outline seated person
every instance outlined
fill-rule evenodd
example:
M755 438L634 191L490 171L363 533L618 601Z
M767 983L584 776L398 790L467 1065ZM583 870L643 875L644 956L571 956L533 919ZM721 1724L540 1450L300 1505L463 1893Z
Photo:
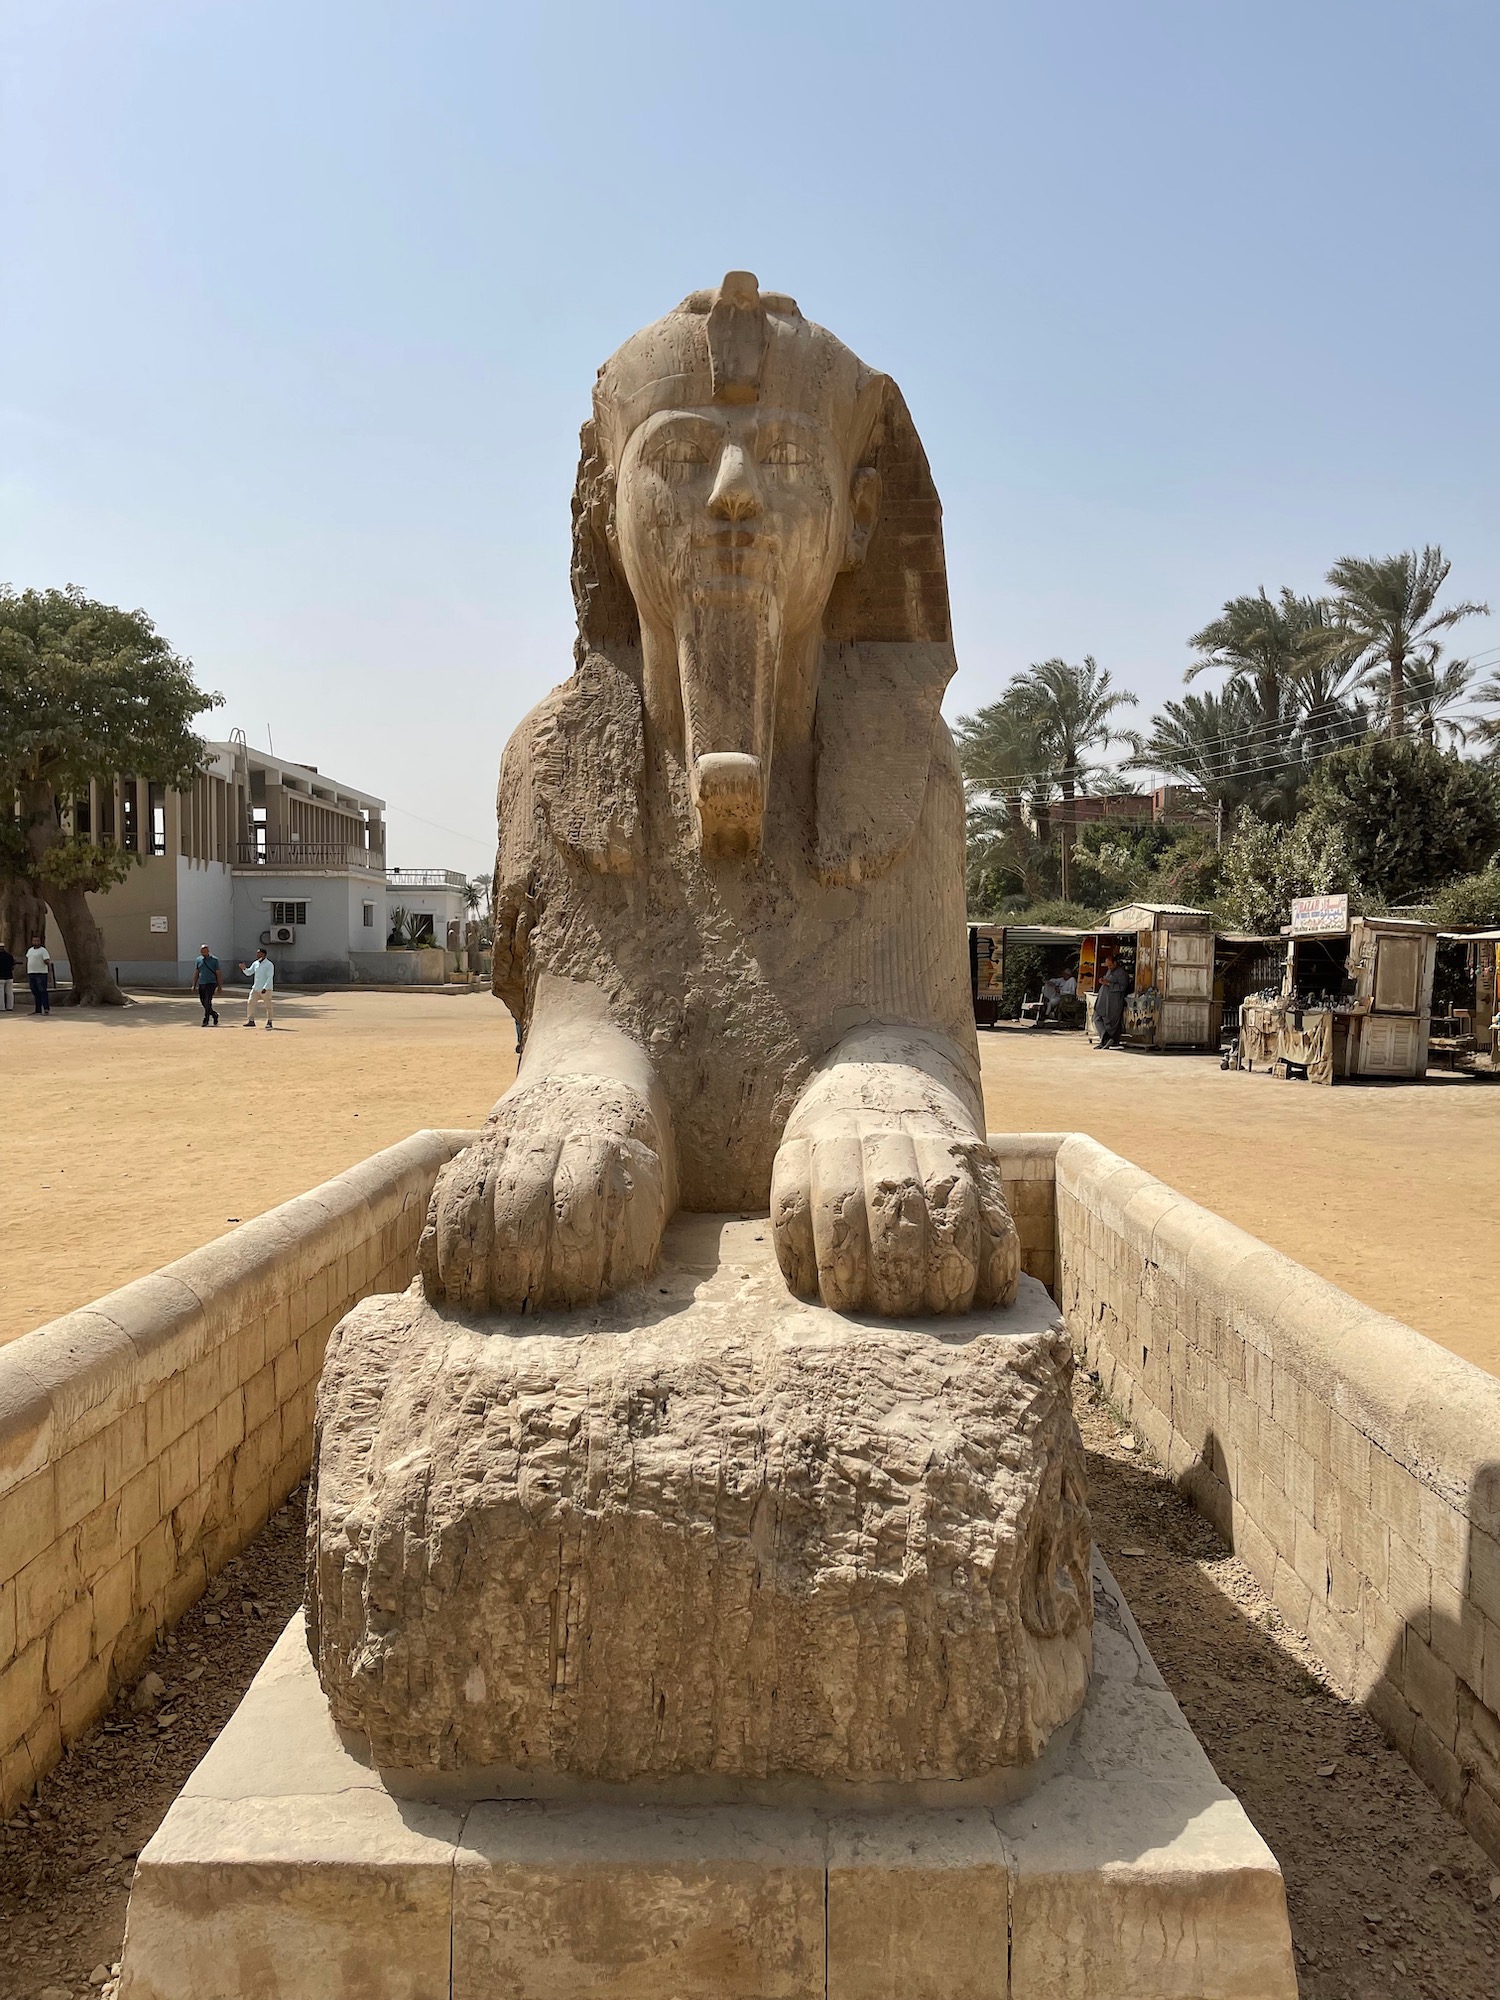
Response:
M1076 997L1077 986L1074 968L1068 968L1064 973L1044 981L1036 1014L1035 1025L1039 1027L1059 1012L1059 1001Z

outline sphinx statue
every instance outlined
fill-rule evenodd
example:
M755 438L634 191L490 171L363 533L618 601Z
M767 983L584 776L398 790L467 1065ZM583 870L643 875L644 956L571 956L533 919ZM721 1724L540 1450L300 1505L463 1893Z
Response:
M505 751L500 780L494 983L525 1031L517 1081L437 1182L410 1291L362 1301L333 1332L320 1385L310 1522L309 1639L334 1717L387 1769L480 1774L481 1797L554 1798L580 1787L695 1801L780 1799L790 1783L843 1799L995 1786L1031 1764L1084 1700L1091 1656L1090 1548L1068 1333L1021 1254L985 1129L963 924L963 788L939 704L954 667L937 495L897 387L747 273L733 273L634 337L599 371L573 503L577 671L525 720Z
M573 500L577 671L522 723L505 752L499 789L493 985L522 1025L525 1057L478 1143L444 1173L421 1250L427 1296L476 1309L576 1308L640 1282L652 1271L670 1214L770 1206L776 1253L791 1289L843 1312L958 1313L1015 1297L1017 1240L987 1148L965 951L962 783L939 703L955 668L938 501L922 448L898 388L749 274L734 271L625 343L599 372Z

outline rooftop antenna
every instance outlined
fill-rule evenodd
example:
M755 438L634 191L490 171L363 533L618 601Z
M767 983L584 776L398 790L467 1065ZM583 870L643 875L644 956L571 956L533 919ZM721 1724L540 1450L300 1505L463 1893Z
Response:
M274 742L272 736L270 724L268 722L268 743L270 754L274 755Z

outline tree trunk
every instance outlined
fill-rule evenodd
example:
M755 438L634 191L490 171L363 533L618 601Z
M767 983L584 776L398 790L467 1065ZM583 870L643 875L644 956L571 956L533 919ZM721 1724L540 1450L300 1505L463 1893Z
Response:
M1404 652L1398 648L1393 648L1389 657L1390 683L1390 735L1399 740L1405 732Z
M52 789L44 780L33 780L23 787L23 807L27 820L26 841L36 861L42 890L61 931L71 971L70 1005L123 1006L129 1004L110 971L99 926L89 909L82 887L56 888L47 883L40 866L48 851L62 842Z
M32 939L45 934L47 907L38 883L30 878L17 877L0 883L0 943L6 944L18 959Z
M1022 796L1015 792L1009 792L1004 796L1010 824L1012 845L1017 869L1021 876L1024 891L1031 902L1038 901L1041 884L1037 861L1038 841L1026 824Z
M1071 775L1061 778L1062 800L1062 821L1060 830L1061 894L1064 902L1071 902L1073 845L1075 833L1073 781Z

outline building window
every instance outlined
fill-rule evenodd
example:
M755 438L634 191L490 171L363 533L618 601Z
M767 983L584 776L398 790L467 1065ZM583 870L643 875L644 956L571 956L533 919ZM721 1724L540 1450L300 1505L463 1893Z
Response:
M362 906L362 923L364 928L373 930L375 922L375 906L373 902L365 901Z
M121 784L121 846L125 851L136 852L138 845L137 810L137 787L134 778L125 778Z
M148 852L153 855L166 855L166 836L165 787L151 782L148 786Z
M307 903L303 901L272 901L270 906L271 910L271 924L278 925L306 926L307 921Z
M87 838L92 834L91 807L90 796L86 793L76 797L74 805L74 829L77 835Z

